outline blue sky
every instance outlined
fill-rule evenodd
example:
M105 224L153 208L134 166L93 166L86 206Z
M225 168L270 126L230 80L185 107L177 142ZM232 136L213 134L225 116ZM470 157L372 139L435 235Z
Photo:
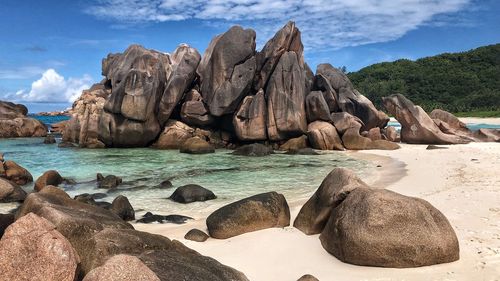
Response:
M350 72L374 63L405 58L413 59L445 52L464 51L481 46L500 42L500 1L490 0L310 0L215 0L209 1L193 0L182 3L176 0L97 0L91 1L75 0L71 1L39 0L2 0L0 12L0 98L28 104L31 112L66 108L84 89L101 80L101 59L111 52L122 52L129 44L138 43L148 48L171 52L181 43L187 43L203 52L213 36L223 32L234 23L253 28L257 31L258 50L288 20L295 20L302 32L306 60L314 70L318 63L329 62L336 66L346 66Z

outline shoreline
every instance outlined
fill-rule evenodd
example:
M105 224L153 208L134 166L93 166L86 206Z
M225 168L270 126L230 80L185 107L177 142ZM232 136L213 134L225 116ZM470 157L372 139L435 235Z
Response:
M415 268L401 269L358 266L342 263L323 249L317 235L308 236L291 226L281 229L275 228L248 233L224 240L210 239L202 243L184 240L183 235L193 227L206 231L205 220L201 219L179 226L133 224L136 229L166 236L172 239L176 239L204 255L210 256L245 273L250 280L296 280L304 274L311 274L321 280L425 280L432 276L432 280L493 280L500 275L500 208L498 204L500 200L500 179L496 173L500 159L500 143L473 143L465 145L454 145L442 150L426 150L426 145L411 145L403 144L401 149L393 151L377 151L349 152L351 157L367 160L382 166L375 176L365 179L368 184L389 189L405 195L418 197L430 202L446 216L455 230L460 244L461 255L460 260L451 263ZM300 206L291 208L291 225L299 210ZM392 167L387 161L392 161Z

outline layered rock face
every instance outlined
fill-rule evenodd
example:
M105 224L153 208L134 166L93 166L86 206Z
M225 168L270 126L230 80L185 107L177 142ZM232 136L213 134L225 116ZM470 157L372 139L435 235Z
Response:
M203 139L216 147L233 147L246 142L269 141L279 146L288 140L305 135L314 137L311 142L316 149L343 149L342 134L336 126L331 114L350 113L362 123L359 133L375 127L384 128L388 119L386 115L377 110L369 100L355 90L345 74L328 64L319 65L315 75L304 61L301 33L293 22L289 22L270 39L260 51L255 50L256 32L236 25L214 38L202 56L194 49L184 44L179 46L171 55L133 45L121 54L111 54L102 62L102 73L105 79L88 90L74 103L73 117L66 127L63 140L76 143L83 147L137 147L153 145L165 149L178 149L201 128L213 137L219 135L222 141L207 137ZM326 132L309 133L308 126L314 122L331 123Z
M0 100L0 138L29 137L42 137L47 135L47 127L41 122L33 118L27 117L28 109L23 105Z

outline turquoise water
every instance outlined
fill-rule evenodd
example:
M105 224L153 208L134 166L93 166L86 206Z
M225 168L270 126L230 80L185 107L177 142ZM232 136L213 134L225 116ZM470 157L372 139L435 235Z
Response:
M63 115L59 116L46 116L34 115L29 116L32 117L44 123L45 124L50 126L51 124L67 120L71 119L69 118L71 117Z
M104 200L109 202L118 195L122 194L128 197L135 209L141 209L166 214L180 214L199 217L228 203L252 195L269 191L277 191L283 193L290 204L309 197L317 188L325 176L335 167L347 167L355 170L362 178L370 175L374 165L368 162L355 160L343 152L327 152L321 155L315 156L277 154L260 158L236 156L231 155L229 150L218 150L215 154L199 155L182 154L177 151L167 150L156 150L147 148L129 149L106 149L96 150L72 148L59 148L55 145L42 144L43 138L0 139L0 149L6 159L15 161L30 171L35 179L45 171L51 169L59 171L62 176L75 179L79 184L64 187L71 196L83 193L107 192L105 190L96 188L95 178L97 173L118 175L122 177L124 182L117 190L110 191ZM219 197L215 200L184 205L167 200L175 188L185 184L199 184L213 191ZM157 184L169 178L175 187L168 189L159 189ZM15 206L15 204L0 204L0 213ZM32 184L24 187L27 191L32 190Z

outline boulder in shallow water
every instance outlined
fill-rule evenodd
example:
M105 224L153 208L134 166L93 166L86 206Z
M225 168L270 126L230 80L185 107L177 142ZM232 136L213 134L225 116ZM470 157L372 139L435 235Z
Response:
M234 155L245 156L253 156L258 157L265 156L269 155L273 153L273 148L259 143L254 143L252 144L244 145L239 147L231 153Z
M306 135L302 135L302 136L295 138L290 139L281 145L280 144L279 150L284 151L295 151L301 149L307 148L308 146L308 139Z
M160 281L157 275L146 266L141 260L134 256L128 255L120 254L111 257L101 266L95 268L88 273L82 281L118 281L129 280L152 281Z
M97 180L98 188L108 189L112 189L117 187L118 186L122 183L122 178L114 175L108 175L104 177L99 173L98 175L97 173Z
M206 141L198 137L193 137L188 139L181 145L180 150L181 153L195 154L199 154L214 153L215 151L214 147Z
M209 237L206 233L198 229L190 229L192 230L188 231L184 237L184 239L198 242L202 242L206 241Z
M57 171L53 170L49 170L45 172L35 181L34 187L35 191L39 191L46 186L49 185L57 186L62 183L64 179L61 176Z
M120 195L115 198L111 204L110 210L124 220L127 221L135 220L135 212L127 197L123 196L124 195Z
M343 262L359 265L370 266L403 268L410 267L416 267L451 262L459 260L459 244L454 230L444 215L425 200L405 196L388 190L372 189L360 187L351 191L345 199L332 211L329 219L320 236L321 243L324 248Z
M30 213L16 221L7 228L0 242L0 280L51 280L74 281L78 275L78 264L81 262L79 256L70 243L56 228L51 222L32 213Z
M3 164L5 175L3 177L10 181L19 185L24 185L28 183L33 181L33 178L31 174L24 168L19 165L16 162L8 160L0 164L1 165Z
M0 179L0 203L17 202L21 202L25 199L27 194L26 193L23 189L16 184L5 179L1 178Z
M269 192L252 196L227 205L220 208L209 215L206 221L209 233L211 237L219 239L224 239L250 232L275 227L283 228L290 224L290 210L284 196L275 192Z
M309 235L321 233L330 216L332 210L340 204L351 191L359 187L367 187L366 183L365 183L351 171L345 168L335 168L325 177L320 186L308 201L303 205L294 222L294 227Z
M209 200L216 199L215 194L211 191L201 186L194 184L189 184L177 188L174 192L170 197L170 199L176 202L181 203L190 203L198 201L205 201Z

